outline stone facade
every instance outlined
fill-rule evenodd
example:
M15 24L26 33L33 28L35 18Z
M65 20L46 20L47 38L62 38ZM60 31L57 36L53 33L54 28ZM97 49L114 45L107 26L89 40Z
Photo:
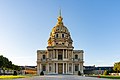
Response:
M68 27L65 27L62 21L63 19L61 15L61 13L58 18L57 17L58 21L55 27L53 27L52 32L51 30L50 36L48 40L48 43L47 50L37 50L37 72L39 75L41 71L44 71L45 74L77 74L79 70L82 74L83 72L83 62L84 64L83 57L83 52L84 54L83 50L73 50L74 48L72 45L73 41L70 35L70 33L67 28Z

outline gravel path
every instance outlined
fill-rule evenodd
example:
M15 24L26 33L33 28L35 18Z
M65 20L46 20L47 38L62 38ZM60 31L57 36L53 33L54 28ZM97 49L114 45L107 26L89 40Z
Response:
M90 77L86 77L74 75L47 75L43 76L36 76L28 78L27 78L13 79L16 80L111 80L113 79L108 79L98 78Z

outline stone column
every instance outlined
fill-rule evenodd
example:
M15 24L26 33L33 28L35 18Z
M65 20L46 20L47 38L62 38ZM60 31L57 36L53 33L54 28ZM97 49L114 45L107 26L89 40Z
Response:
M69 72L69 62L68 64L68 74Z
M58 48L56 51L56 57L58 61Z
M67 62L66 65L66 75L68 70L67 69Z
M73 57L73 50L71 51L72 53L72 59Z
M63 50L63 60L64 58L64 48Z
M83 64L81 63L80 67L81 65L81 70L80 68L82 74L83 72Z
M49 51L47 51L47 58L49 58Z
M66 58L68 58L67 49L66 50Z
M64 73L64 62L63 64L63 75Z
M73 75L75 71L75 66L73 62Z
M40 65L41 64L37 63L37 74L40 75Z
M53 63L53 73L55 73L55 63Z
M40 70L39 71L41 72L42 71L41 62L40 64ZM39 74L40 74L40 73L39 73Z
M53 59L55 59L55 50L53 50Z
M55 60L57 57L57 52L56 54L57 50L55 50Z
M72 64L72 75L73 73L73 62Z
M67 56L69 60L69 50L67 50Z
M49 62L48 64L48 74L49 72Z
M58 75L58 63L56 63L56 72Z
M67 51L66 53L66 60L67 58ZM66 50L67 50L67 49L66 48Z

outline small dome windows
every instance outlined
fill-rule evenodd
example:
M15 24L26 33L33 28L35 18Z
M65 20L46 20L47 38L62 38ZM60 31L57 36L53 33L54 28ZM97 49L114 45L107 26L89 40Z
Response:
M64 38L65 36L65 34L64 33L60 34L62 33L57 33L56 36L56 38Z

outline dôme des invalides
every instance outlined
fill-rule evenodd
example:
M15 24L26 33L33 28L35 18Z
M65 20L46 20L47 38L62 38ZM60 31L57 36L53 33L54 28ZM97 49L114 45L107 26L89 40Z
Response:
M67 27L65 26L64 25L62 20L63 20L62 16L61 15L61 10L60 13L57 19L58 20L56 25L55 25L50 33L50 36L48 40L48 45L46 50L37 50L37 74L39 75L42 70L44 73L45 74L78 74L78 71L80 71L80 73L83 73L83 62L84 64L83 55L84 51L82 50L74 50L74 48L72 44L73 44L73 40L72 39L69 31Z

